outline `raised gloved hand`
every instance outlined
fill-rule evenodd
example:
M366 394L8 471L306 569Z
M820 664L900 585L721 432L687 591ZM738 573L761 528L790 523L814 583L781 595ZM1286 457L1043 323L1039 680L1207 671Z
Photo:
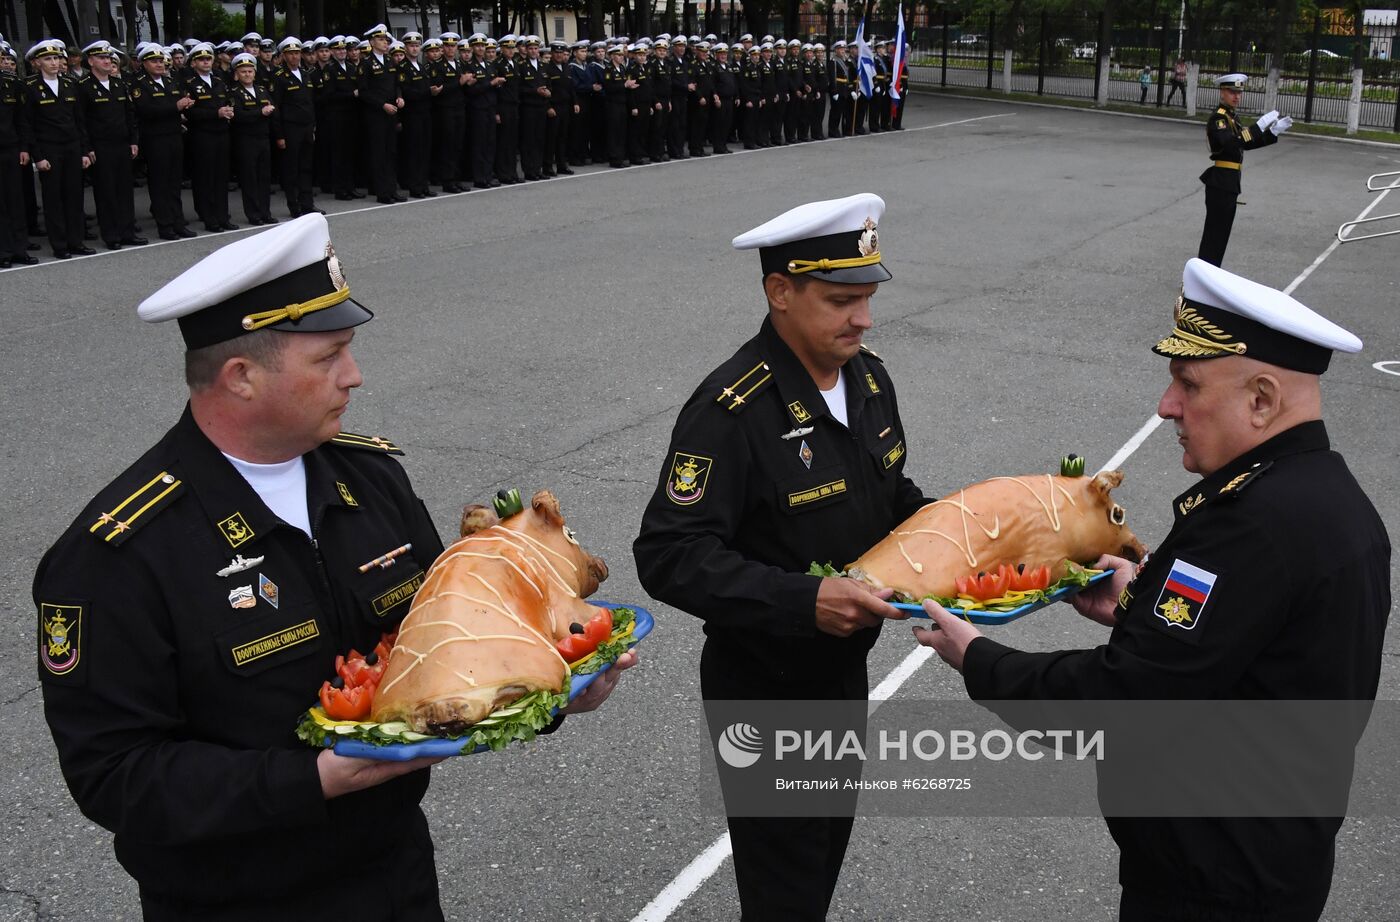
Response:
M1271 110L1259 118L1256 124L1260 131L1268 130L1275 123L1279 120L1279 114L1277 110Z
M1280 136L1291 127L1293 121L1291 117L1283 116L1275 121L1271 127L1271 130L1275 136Z

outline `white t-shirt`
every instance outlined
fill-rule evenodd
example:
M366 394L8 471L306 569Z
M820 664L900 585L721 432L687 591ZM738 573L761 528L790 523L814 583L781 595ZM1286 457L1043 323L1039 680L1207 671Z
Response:
M44 77L43 80L53 94L57 96L59 92L59 81L56 77L51 80L47 77Z
M843 370L838 370L838 380L831 390L821 390L820 392L827 405L832 417L848 428L848 419L846 401L846 387Z
M245 461L224 453L224 457L228 459L274 514L283 521L300 529L310 537L311 532L304 461L300 456L289 461L273 464L259 464Z

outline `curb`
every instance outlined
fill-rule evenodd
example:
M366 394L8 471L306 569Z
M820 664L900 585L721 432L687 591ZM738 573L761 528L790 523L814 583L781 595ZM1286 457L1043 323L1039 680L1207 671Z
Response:
M949 91L926 85L910 85L910 91L921 95L989 102L1028 107L1075 111L1095 114L1172 123L1199 129L1203 123L1185 118L1172 117L1142 113L1126 112L1097 107L1074 106L1051 102L1038 102L998 97L991 95L972 95ZM1388 150L1400 150L1400 143L1301 132L1293 134L1292 138L1375 147Z

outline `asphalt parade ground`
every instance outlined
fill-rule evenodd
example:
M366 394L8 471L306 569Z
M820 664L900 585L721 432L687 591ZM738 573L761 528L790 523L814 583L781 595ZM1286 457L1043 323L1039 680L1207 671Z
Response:
M739 916L722 817L711 808L715 774L699 698L700 622L643 596L630 551L678 410L700 378L756 331L764 312L756 254L732 251L730 238L800 202L870 190L889 203L879 238L894 279L880 287L868 344L882 355L898 386L913 479L932 497L991 475L1050 471L1064 453L1084 454L1092 472L1119 454L1127 480L1114 495L1149 548L1169 530L1171 498L1191 484L1169 425L1143 431L1167 382L1166 362L1148 349L1168 328L1184 262L1195 253L1205 208L1198 175L1208 162L1200 125L923 95L911 101L903 132L619 170L587 168L575 177L393 206L328 208L333 239L355 298L378 313L353 344L365 378L344 421L348 430L385 436L405 447L404 463L444 535L452 536L462 503L483 501L501 487L554 490L582 544L611 565L599 597L650 606L658 628L640 647L641 661L599 713L571 718L558 734L506 752L454 759L436 767L425 808L433 828L444 911L450 919L730 920ZM91 496L174 424L184 401L178 330L139 323L134 308L146 295L233 235L202 235L196 239L0 273L5 489L0 752L0 920L139 919L136 888L113 859L110 836L78 813L62 781L36 686L31 578L40 556ZM1400 534L1400 237L1333 245L1336 227L1374 204L1365 177L1400 167L1397 149L1291 137L1249 154L1227 268L1293 294L1364 339L1363 354L1335 358L1322 386L1328 431L1394 535ZM858 819L830 917L837 919L1107 920L1117 917L1116 851L1099 817ZM1328 920L1390 919L1399 900L1400 818L1352 818L1341 830ZM960 678L937 659L919 658L906 625L890 624L869 658L871 685L902 700L965 700ZM1023 650L1071 649L1106 641L1107 633L1060 604L988 633ZM1379 697L1400 698L1400 645L1390 632ZM364 888L367 897L393 882L308 878L306 888ZM345 848L374 847L374 818L366 817L362 837ZM1373 213L1400 211L1392 194Z

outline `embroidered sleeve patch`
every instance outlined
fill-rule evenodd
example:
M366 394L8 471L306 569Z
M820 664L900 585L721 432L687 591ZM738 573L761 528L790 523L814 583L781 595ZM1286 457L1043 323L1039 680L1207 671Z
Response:
M700 501L704 494L713 464L713 459L697 455L678 451L674 453L667 482L666 495L675 504L685 506L692 505Z
M66 605L41 603L39 615L39 658L45 669L54 676L69 675L79 665L82 649L81 642L83 607L75 604Z
M1169 631L1195 632L1204 617L1208 600L1218 578L1216 574L1176 558L1153 607L1153 615L1164 623Z

